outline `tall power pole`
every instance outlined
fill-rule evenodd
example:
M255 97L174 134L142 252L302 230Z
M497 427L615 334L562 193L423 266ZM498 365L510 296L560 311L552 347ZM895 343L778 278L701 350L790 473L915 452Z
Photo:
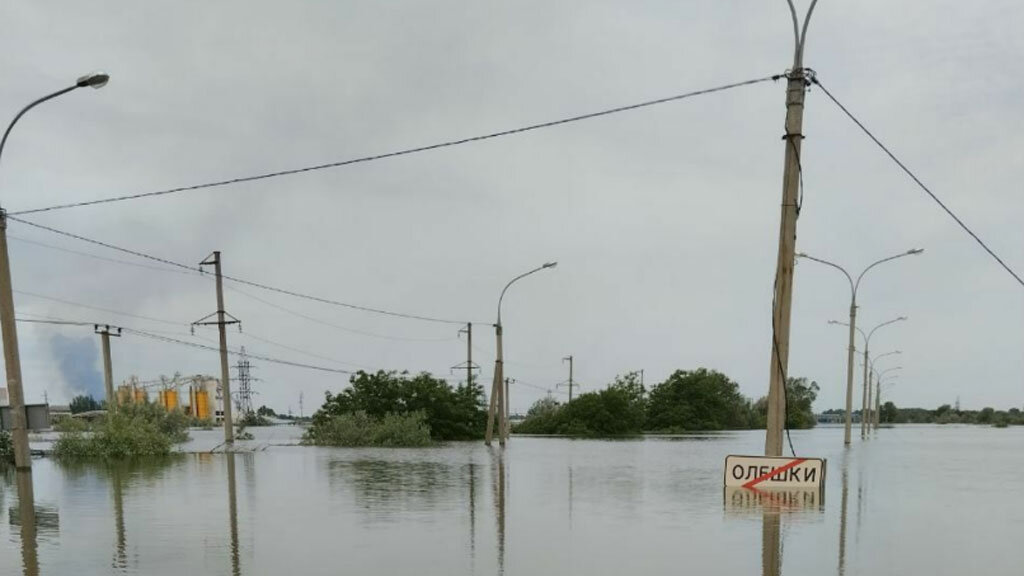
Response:
M467 359L465 363L466 379L467 387L472 385L472 381L473 371L478 369L479 367L473 364L472 357L472 323L467 323L466 327L459 330L458 333L461 337L461 334L466 333L467 335ZM463 368L463 364L461 363L451 367L452 372Z
M570 355L563 358L563 363L567 361L569 364L569 377L568 381L569 395L569 402L571 402L573 397L574 377L574 357Z
M790 327L797 219L799 214L800 156L803 136L802 131L805 95L809 80L809 71L803 68L803 53L809 21L818 0L812 0L801 30L795 8L789 0L795 42L793 66L787 74L786 116L784 141L785 151L779 244L775 280L772 325L773 331L768 400L767 427L765 449L765 456L781 456L783 449L783 434L785 426L786 406L785 382L788 366Z
M113 412L117 410L117 400L113 385L110 340L110 336L121 337L121 328L117 328L116 333L111 333L109 325L104 325L101 330L100 325L94 325L94 333L101 335L102 348L104 367L104 379L107 408L108 412Z
M27 419L25 409L16 324L14 312L14 303L6 234L7 215L5 210L0 209L0 329L2 329L2 340L11 418L11 434L15 457L16 470L31 469L31 462L27 431Z
M217 311L192 324L195 325L217 325L219 330L219 340L223 404L225 443L233 443L234 437L232 415L230 380L226 332L227 324L240 324L239 320L226 313L224 305L221 252L215 250L208 258L200 262L200 266L214 266L216 279ZM217 321L206 321L213 316L217 317Z

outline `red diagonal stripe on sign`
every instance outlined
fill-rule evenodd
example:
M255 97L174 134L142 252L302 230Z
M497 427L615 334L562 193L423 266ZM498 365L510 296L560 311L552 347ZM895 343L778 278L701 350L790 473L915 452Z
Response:
M743 485L744 488L751 488L765 481L806 461L806 459L794 459L785 465L774 470L768 473L753 479Z

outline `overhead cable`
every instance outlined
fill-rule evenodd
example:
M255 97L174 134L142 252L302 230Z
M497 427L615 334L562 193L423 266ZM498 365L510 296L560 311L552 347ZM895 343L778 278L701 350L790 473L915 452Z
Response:
M1024 279L1016 272L992 249L926 185L884 144L845 106L815 77L812 77L812 82L819 87L834 104L866 135L909 177L948 215L1016 280L1020 285L1024 287Z
M778 74L675 95L535 124L454 140L378 154L309 166L167 189L56 205L14 212L10 215L20 215L111 203L166 195L281 177L375 161L493 139L586 120L728 90L778 79L784 75Z

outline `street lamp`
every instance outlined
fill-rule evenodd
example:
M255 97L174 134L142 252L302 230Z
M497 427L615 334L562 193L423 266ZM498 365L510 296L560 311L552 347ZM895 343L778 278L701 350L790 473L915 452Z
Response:
M492 440L495 412L497 412L499 421L499 442L503 447L509 435L508 416L508 392L503 383L503 352L502 341L503 331L501 317L501 306L506 292L512 284L530 275L545 269L554 268L558 262L549 262L518 276L508 282L500 294L497 310L497 321L495 325L496 337L496 355L494 377L491 394L487 425L485 436L485 444L490 445Z
M15 465L17 469L31 469L31 461L28 443L27 429L14 308L6 232L7 224L6 212L0 207L0 325L9 393L12 439L15 455ZM75 84L42 97L25 106L12 120L0 140L0 159L12 129L22 116L37 105L82 87L100 88L109 81L109 76L101 73L85 75L78 79Z
M902 321L908 320L907 316L901 316L882 323L874 327L870 332L866 333L858 327L855 327L857 332L859 332L864 342L864 374L862 390L862 407L861 430L861 437L864 438L866 432L865 427L865 416L868 410L868 392L869 384L868 380L869 376L868 366L870 366L869 357L869 347L870 339L877 330L883 327ZM850 324L834 320L831 320L827 323L833 325L851 326ZM852 367L848 371L852 376Z
M885 357L889 356L903 354L898 349L887 353L881 354L873 358L868 369L869 375L867 390L867 430L870 432L872 428L872 420L877 420L877 388L878 372L875 368L878 361ZM875 378L876 391L873 394L871 378L872 374ZM873 404L873 396L875 397Z
M854 334L856 327L856 297L860 282L866 273L879 264L907 256L922 254L924 249L912 249L908 251L876 261L863 270L855 281L845 269L837 264L802 253L795 254L797 258L803 258L832 267L842 272L848 279L851 290L851 300L849 316L848 358L847 377L846 413L844 444L849 446L851 439L853 380L854 360Z
M902 366L897 366L879 372L873 368L872 369L875 375L875 397L873 417L874 430L877 431L879 424L880 397L881 391L881 382L882 376L892 371L902 370ZM875 362L885 355L876 357ZM870 399L870 390L869 393L869 406L871 402Z
M880 394L883 386L888 387L895 386L897 383L893 381L899 376L894 374L884 381L879 380L878 394L877 396L879 399L879 406L880 404ZM880 413L880 407L879 409L879 415Z

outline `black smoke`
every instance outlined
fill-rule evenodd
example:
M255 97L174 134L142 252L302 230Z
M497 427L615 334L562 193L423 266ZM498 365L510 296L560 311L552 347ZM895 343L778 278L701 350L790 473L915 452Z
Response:
M100 360L98 346L95 338L91 337L72 338L61 334L56 334L50 339L51 350L66 386L75 395L82 394L89 395L98 400L106 397L99 367Z

